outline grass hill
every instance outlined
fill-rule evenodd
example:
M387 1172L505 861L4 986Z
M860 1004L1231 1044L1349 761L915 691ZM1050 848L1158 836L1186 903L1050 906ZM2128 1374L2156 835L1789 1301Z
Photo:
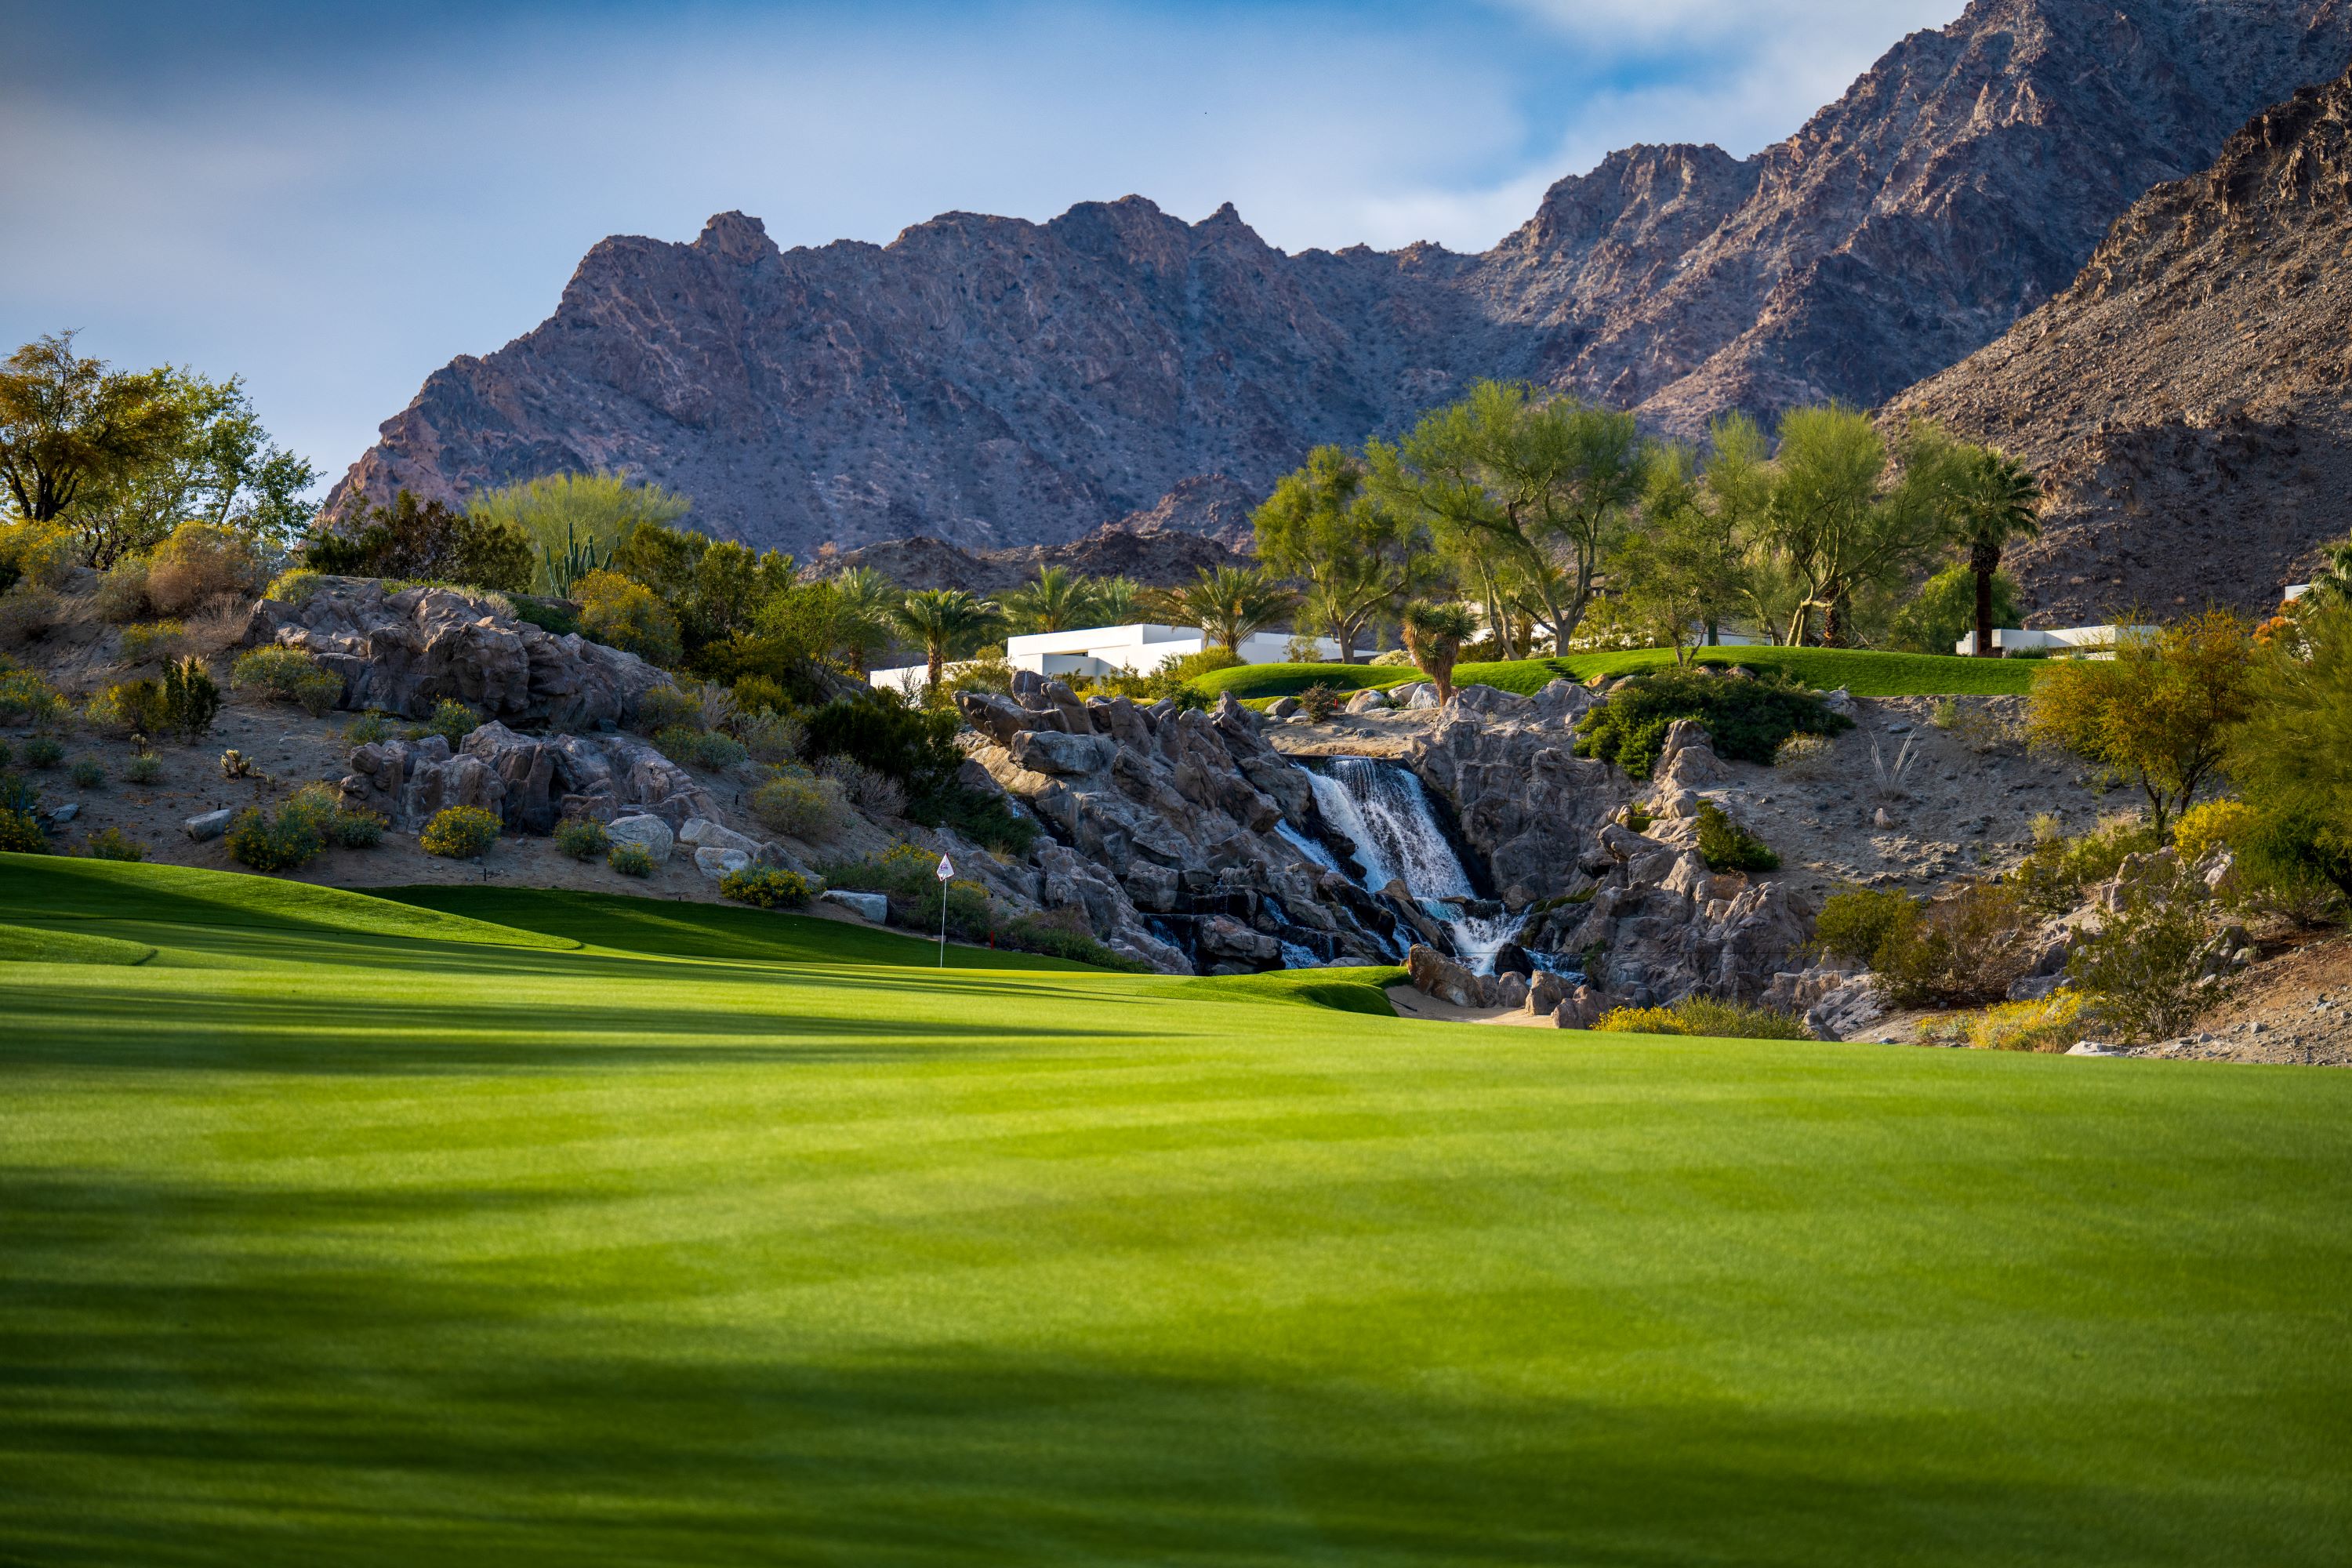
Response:
M1798 679L1825 690L1843 687L1858 697L2025 694L2041 661L1979 659L1960 657L1807 647L1745 647L1701 648L1696 656L1702 662L1786 669ZM1412 667L1325 664L1266 664L1235 668L1196 678L1192 684L1211 699L1229 690L1244 700L1294 695L1318 682L1344 690L1392 688L1424 679ZM1643 649L1540 659L1463 664L1454 672L1455 685L1480 683L1529 695L1556 678L1584 681L1601 675L1621 675L1673 662L1670 649Z
M944 973L920 941L794 917L479 888L316 904L311 889L264 879L0 857L0 921L78 940L0 962L0 1558L44 1564L1148 1562L2336 1563L2352 1537L2352 1079L2339 1074L1828 1045L1607 1037L1418 1024L1372 1015L1386 972L1324 972L1228 982L1119 975L956 948ZM157 951L134 964L81 963L89 940Z

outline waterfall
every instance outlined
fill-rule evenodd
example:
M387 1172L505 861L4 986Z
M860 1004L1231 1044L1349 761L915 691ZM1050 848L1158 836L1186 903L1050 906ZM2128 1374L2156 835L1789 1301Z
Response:
M1446 928L1460 957L1477 973L1491 973L1497 950L1518 931L1525 917L1503 911L1481 915L1469 907L1476 896L1470 879L1438 825L1421 780L1402 765L1363 758L1331 758L1328 771L1309 773L1318 807L1332 827L1349 841L1370 891L1380 892L1398 879L1423 910Z

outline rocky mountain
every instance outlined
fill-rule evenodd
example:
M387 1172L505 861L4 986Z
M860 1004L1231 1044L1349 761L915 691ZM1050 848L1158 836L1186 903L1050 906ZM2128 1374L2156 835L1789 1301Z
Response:
M2117 222L2073 286L1988 347L1895 400L1891 416L1925 415L2013 451L2043 470L2053 495L2042 536L2011 554L2039 624L2075 624L2144 605L2167 614L2216 598L2257 612L2276 602L2281 585L2307 577L2321 545L2352 527L2352 74L2265 110L2229 140L2210 169L2151 191Z
M351 469L336 496L406 487L439 498L556 469L621 466L694 496L703 527L802 552L927 534L970 550L1060 542L1128 513L1231 537L1247 504L1314 444L1393 430L1480 375L1523 376L1638 408L1654 427L1693 434L1714 414L1833 396L1871 405L1973 352L2067 285L2116 216L2151 185L2202 168L2246 116L2352 60L2352 7L2344 0L1975 0L1952 26L1907 37L1794 136L1744 161L1709 146L1635 146L1553 187L1530 222L1481 256L1431 246L1286 254L1265 244L1229 205L1190 226L1137 197L1082 205L1045 225L955 212L908 229L887 247L849 242L780 251L755 218L724 213L689 245L614 237L589 252L548 321L494 353L445 366Z
M1042 566L1061 566L1086 577L1126 576L1145 586L1168 586L1191 580L1200 570L1252 563L1246 556L1213 537L1179 531L1143 533L1113 522L1069 542L969 552L929 535L883 542L845 552L819 551L803 568L809 575L828 576L856 567L871 567L908 588L962 587L982 595L1011 589L1033 579Z

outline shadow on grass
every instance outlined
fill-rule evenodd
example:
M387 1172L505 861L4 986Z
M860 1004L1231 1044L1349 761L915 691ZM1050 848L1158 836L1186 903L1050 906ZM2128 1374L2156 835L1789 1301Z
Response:
M0 1172L0 1558L54 1563L1016 1562L1459 1563L2311 1563L2340 1561L2342 1510L2300 1485L2165 1485L2179 1465L2082 1467L2054 1476L2009 1458L2011 1403L1883 1417L1753 1388L1713 1390L1652 1379L1641 1397L1591 1398L1571 1366L1526 1377L1449 1367L1447 1342L1380 1344L1378 1310L1354 1308L1369 1335L1360 1356L1327 1373L1255 1333L1197 1333L1125 1352L1074 1335L1055 1348L873 1330L854 1346L770 1321L722 1331L687 1327L665 1308L696 1288L684 1270L588 1290L551 1259L437 1268L397 1227L437 1221L454 1205L560 1202L467 1190L389 1199L297 1187L213 1186L19 1167ZM2098 1452L2119 1455L2157 1429L2081 1433Z

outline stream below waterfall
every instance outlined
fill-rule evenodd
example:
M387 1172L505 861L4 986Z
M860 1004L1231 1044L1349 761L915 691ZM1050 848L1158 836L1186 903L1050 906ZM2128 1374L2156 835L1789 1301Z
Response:
M1332 828L1348 840L1368 891L1380 894L1398 880L1420 909L1446 931L1461 960L1480 974L1492 973L1498 950L1516 936L1526 918L1477 897L1473 882L1439 825L1421 780L1404 766L1373 759L1344 756L1328 759L1328 771L1309 771L1319 811Z

